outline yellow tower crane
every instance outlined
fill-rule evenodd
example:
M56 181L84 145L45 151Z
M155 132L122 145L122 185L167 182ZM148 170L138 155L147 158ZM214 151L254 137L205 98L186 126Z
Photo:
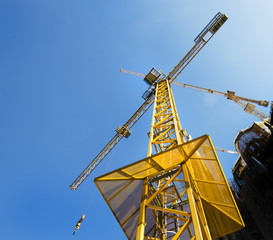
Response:
M96 178L95 182L101 193L128 239L142 240L147 239L156 240L177 239L202 240L215 239L242 228L244 225L236 204L229 187L209 136L207 135L185 142L183 138L182 129L176 108L171 88L171 84L194 57L212 37L227 19L226 15L219 12L196 38L194 46L167 76L154 68L143 78L150 86L143 96L145 100L143 104L123 126L116 129L116 134L105 147L69 187L75 190L120 140L123 137L129 137L131 128L154 102L153 113L147 156L146 158Z

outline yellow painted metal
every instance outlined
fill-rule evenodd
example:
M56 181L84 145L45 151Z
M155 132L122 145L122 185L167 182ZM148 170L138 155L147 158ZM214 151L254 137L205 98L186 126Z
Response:
M143 182L143 186L141 200L140 208L139 213L139 218L138 222L137 231L136 240L142 240L144 239L145 223L145 216L146 210L145 208L147 199L148 191L148 182L147 177Z
M152 205L147 205L148 208L164 212L171 213L187 217L190 217L191 215L190 213L183 211L173 209L160 207Z
M95 182L108 205L112 211L129 240L130 239L136 239L138 229L142 229L139 233L145 232L141 239L167 239L172 238L176 239L181 232L180 239L201 239L209 239L207 232L208 230L212 239L218 238L234 231L241 229L244 225L234 199L228 185L211 141L209 136L205 135L191 141L178 145L175 147L149 157L106 174L95 179ZM185 180L190 186L192 201L196 209L197 220L200 230L197 234L196 227L193 223L193 215L191 207L189 205L188 195L182 186L185 186ZM162 184L160 190L152 188L159 182ZM185 174L181 173L187 169L188 179L185 179ZM143 190L143 186L148 186L148 193ZM147 204L148 199L152 197L155 192L156 194L151 201ZM145 229L143 229L143 221L145 217ZM169 204L164 205L163 198ZM145 214L143 211L144 204L146 208ZM204 225L204 218L208 225ZM182 232L183 225L186 230ZM147 180L147 185L142 183ZM187 220L192 219L190 224ZM204 216L200 212L204 211ZM165 228L165 232L161 231Z
M150 136L148 156L151 154L151 149L154 148L156 152L164 151L175 146L184 142L182 135L182 130L173 97L169 81L165 81L158 82L155 98L153 117L151 131ZM202 207L198 207L193 195L194 193L190 184L188 175L188 170L184 164L181 168L181 172L183 168L183 177L185 181L185 185L186 189L183 191L187 193L187 201L188 201L191 214L192 222L195 234L197 239L211 239L210 233L207 228L207 224L204 212ZM179 198L179 194L177 194L176 201L182 200ZM165 225L169 221L167 217L165 220ZM177 228L177 232L179 232L179 228ZM190 226L189 224L188 229L189 231ZM159 124L160 128L157 128ZM168 184L168 180L167 182L164 184ZM157 194L158 191L153 194Z
M149 144L147 156L150 156L152 153L152 148L157 152L165 151L169 148L174 146L183 141L182 139L181 128L175 107L170 86L168 80L162 80L157 85L155 97L153 115L151 127Z

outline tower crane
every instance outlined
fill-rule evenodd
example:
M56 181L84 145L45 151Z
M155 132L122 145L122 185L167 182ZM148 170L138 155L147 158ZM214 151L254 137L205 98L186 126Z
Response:
M264 107L268 107L269 103L268 101L264 100L257 100L240 96L236 95L234 91L232 91L228 90L227 93L222 92L202 87L174 81L173 80L172 84L183 87L197 90L209 93L218 95L223 96L230 100L234 101L236 103L240 106L244 108L244 111L254 115L261 120L265 120L269 118L269 116L262 112L258 110L254 104L257 104ZM144 74L127 70L123 69L120 69L120 73L121 72L141 77L145 78L147 76Z
M189 141L184 141L181 125L176 108L171 88L171 84L189 63L225 22L229 18L224 14L218 12L195 40L195 45L167 76L162 72L153 68L144 79L150 86L143 96L145 102L123 126L116 129L117 134L76 180L70 187L75 190L82 182L120 140L123 137L129 137L131 128L153 103L153 113L148 147L147 158L141 160L95 178L95 182L108 205L128 239L142 240L147 239L155 240L180 239L212 240L241 229L244 224L223 172L209 136L205 135Z
M167 78L170 83L178 76L189 63L197 54L209 41L220 28L224 24L228 18L226 15L219 12L214 17L206 26L194 40L195 44L190 50L182 59L173 69L168 75L167 77L162 73L153 68L147 75L144 79L151 87L144 93L143 97L145 101L140 107L132 116L123 126L116 129L116 134L82 172L74 181L70 186L70 190L76 190L78 187L97 166L106 156L117 144L120 140L124 137L128 138L131 134L130 130L134 125L142 116L149 108L154 102L155 86L157 81Z

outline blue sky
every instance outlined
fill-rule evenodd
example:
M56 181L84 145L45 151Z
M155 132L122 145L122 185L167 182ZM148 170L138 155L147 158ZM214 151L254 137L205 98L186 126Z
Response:
M1 177L2 187L0 201L0 219L1 239L9 240L18 239L127 239L94 185L93 178L109 171L146 157L151 117L151 110L136 124L130 139L123 139L77 191L70 191L68 186L114 135L116 126L124 124L143 102L141 96L148 86L139 78L120 73L119 68L146 73L154 66L168 74L194 44L193 40L219 10L230 18L176 80L221 91L234 90L239 95L257 99L272 100L272 77L273 2L268 0L228 1L210 0L206 1L154 0L125 1L63 0L0 0L0 104L1 127L0 144ZM209 134L216 147L234 150L233 140L239 130L249 126L256 118L244 112L236 104L221 97L173 86L174 95L182 126L194 137ZM227 178L231 177L231 170L237 155L218 153L219 157ZM72 236L75 224L84 212L87 216L76 235ZM258 108L268 114L270 109Z

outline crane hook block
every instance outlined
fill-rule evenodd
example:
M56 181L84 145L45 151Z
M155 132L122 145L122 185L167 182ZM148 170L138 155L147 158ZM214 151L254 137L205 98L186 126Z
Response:
M79 228L81 223L85 217L85 214L83 214L79 221L77 223L75 227L75 229L73 233L73 236Z

